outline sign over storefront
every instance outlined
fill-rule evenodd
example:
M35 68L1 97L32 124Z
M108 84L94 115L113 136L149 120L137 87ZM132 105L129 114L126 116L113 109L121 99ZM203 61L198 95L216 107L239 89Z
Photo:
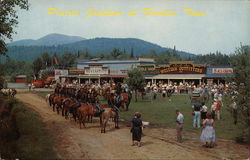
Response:
M233 72L233 68L213 68L212 71L213 74L232 74Z
M143 69L144 74L204 74L206 73L206 69L205 65L188 64L184 63L182 64L180 63L176 64L172 63L174 64L158 65L154 67L153 66L145 67L146 66L139 67Z
M55 69L55 80L58 80L60 76L67 76L68 74L68 70L63 70Z
M172 65L168 67L164 68L160 68L159 73L160 74L204 74L205 72L205 68L203 67L196 67L192 65L187 64L181 65L183 64L180 64L176 65Z
M82 69L69 69L68 74L71 75L77 75L84 74L84 70Z
M92 75L102 75L109 74L109 70L108 67L98 66L88 66L90 67L85 67L84 70L85 74Z

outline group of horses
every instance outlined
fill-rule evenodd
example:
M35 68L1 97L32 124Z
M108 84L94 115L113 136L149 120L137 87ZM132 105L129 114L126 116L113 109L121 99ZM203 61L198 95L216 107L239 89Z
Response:
M6 89L1 89L0 92L1 90L1 94L5 95L3 96L14 97L17 93L16 89L12 88L4 88Z
M93 117L99 117L101 129L101 133L105 133L107 124L111 118L115 123L115 128L119 128L118 119L119 121L119 113L121 108L127 111L131 99L131 95L123 90L121 93L117 93L117 90L114 88L99 89L99 90L85 86L79 89L63 87L56 87L54 93L47 95L46 100L53 109L53 111L56 111L59 115L61 110L61 115L67 119L69 118L69 114L71 114L75 122L79 124L81 130L83 124L83 127L86 127L85 124L87 120L92 123ZM98 97L102 96L108 103L106 104L101 104ZM119 99L116 97L119 96Z

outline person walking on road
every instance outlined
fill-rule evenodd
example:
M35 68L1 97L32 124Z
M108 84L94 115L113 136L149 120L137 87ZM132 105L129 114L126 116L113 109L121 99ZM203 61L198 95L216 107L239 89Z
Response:
M177 142L181 142L180 143L183 141L182 136L183 127L184 121L184 117L182 113L181 114L180 110L176 109L176 116L177 114L176 124L177 138Z
M141 115L138 111L137 113L136 111L135 116L132 120L132 126L131 130L132 136L132 146L136 145L136 142L139 148L141 146L141 142L142 128L142 120L140 119Z

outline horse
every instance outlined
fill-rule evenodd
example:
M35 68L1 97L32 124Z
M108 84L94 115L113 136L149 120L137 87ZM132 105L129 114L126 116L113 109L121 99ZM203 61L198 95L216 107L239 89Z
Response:
M51 93L53 94L49 94L48 100L49 102L50 107L51 106L53 102L53 100L56 95L55 93ZM48 96L48 95L47 94L47 96Z
M101 92L103 97L104 97L105 100L109 100L108 99L111 93L109 86L108 88L102 90L104 91Z
M121 94L121 106L122 106L124 110L125 108L127 112L128 111L128 107L130 103L130 99L131 100L128 93L124 92L122 93Z
M62 103L62 115L63 117L64 115L66 120L68 116L67 113L70 112L71 106L73 102L74 104L75 100L71 98L65 98Z
M87 94L88 96L88 92L87 88L81 88L81 89L77 91L76 96L77 100L79 100L85 103L87 102L87 97L88 99Z
M100 125L102 124L102 120L100 115L101 115L102 112L101 112L97 114L97 109L92 105L87 104L83 103L81 103L81 106L77 109L77 113L80 127L81 130L81 126L83 123L83 125L86 129L85 123L87 116L94 117L92 116L100 117Z
M61 87L60 86L56 86L54 92L55 94L59 94Z
M77 101L71 98L67 98L63 100L62 105L62 116L65 116L65 119L69 118L68 117L68 113L72 113L73 117L76 123L77 112L77 108L81 107L80 106L80 103Z
M101 126L101 133L106 133L106 126L108 122L109 119L112 118L114 119L115 124L115 128L118 129L119 127L119 126L118 122L119 118L115 112L115 111L112 110L112 108L104 108L104 111L101 115L101 123L102 121Z
M52 103L53 101L52 106L53 104L53 112L55 109L55 105L56 107L57 113L58 115L60 111L59 110L61 107L62 109L62 103L64 99L64 98L59 96L55 96L53 99Z

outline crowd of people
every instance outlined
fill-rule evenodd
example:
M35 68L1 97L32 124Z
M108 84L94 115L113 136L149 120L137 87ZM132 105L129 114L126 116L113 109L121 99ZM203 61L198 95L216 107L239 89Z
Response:
M192 93L190 92L194 90L194 88L204 88L208 89L211 93L212 94L214 94L218 92L222 94L227 90L228 86L228 84L227 83L223 84L224 83L215 84L217 83L212 84L208 84L204 83L198 85L193 82L184 82L186 83L178 82L180 83L170 81L169 83L162 81L156 82L158 83L153 83L149 81L149 83L148 81L145 87L145 90L148 92L152 91L154 92L163 93L164 90L173 89L175 94L188 93Z
M153 93L154 99L156 99L156 96L160 94L164 98L170 94L192 93L195 88L201 89L201 92L208 92L209 96L213 99L211 106L207 106L204 101L198 101L194 103L191 108L192 112L193 120L193 128L202 128L202 131L200 137L201 142L205 142L204 147L213 147L215 142L216 137L215 132L214 125L215 121L221 120L221 109L223 106L223 95L227 92L228 84L214 84L210 85L206 84L196 85L193 83L179 83L179 84L171 82L169 83L164 83L163 81L159 81L159 83L153 83L149 82L145 85L144 92L148 93L149 92ZM93 90L104 90L109 89L110 93L114 94L115 98L113 99L119 99L120 92L124 91L132 94L132 91L130 91L128 85L125 83L117 83L104 81L98 82L93 82L89 83L87 80L85 84L78 84L76 80L71 83L61 84L62 86L78 88L87 87L90 93L92 89ZM142 122L140 113L136 112L134 117L132 120L132 125L131 129L132 137L132 145L136 145L141 146ZM177 142L183 142L182 133L184 125L184 114L182 114L180 110L177 109L176 112L177 117L176 120ZM237 106L235 101L232 101L232 107L235 117L235 125L237 122ZM171 101L171 99L168 100Z

